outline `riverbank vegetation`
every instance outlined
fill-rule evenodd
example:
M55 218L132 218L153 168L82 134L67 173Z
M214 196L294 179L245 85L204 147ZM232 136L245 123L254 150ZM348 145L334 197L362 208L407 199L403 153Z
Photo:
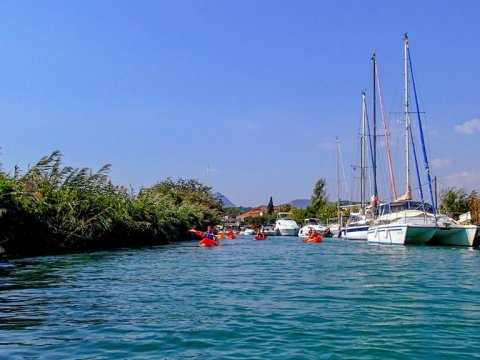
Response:
M62 166L62 157L58 150L45 157L23 174L17 167L12 175L0 172L0 251L9 256L26 256L72 252L163 244L171 241L184 240L189 228L204 228L209 224L218 223L222 214L222 204L212 193L210 188L201 184L196 180L176 180L168 179L149 188L142 188L137 194L121 186L114 186L108 176L110 166L106 165L96 172L88 168L75 168Z

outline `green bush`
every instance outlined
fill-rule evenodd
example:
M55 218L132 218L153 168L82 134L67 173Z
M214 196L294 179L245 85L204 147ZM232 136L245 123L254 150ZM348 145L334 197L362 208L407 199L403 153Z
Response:
M161 244L185 238L188 229L194 227L204 228L208 224L219 222L223 205L211 194L211 189L194 180L165 180L150 188L141 189L137 196L122 187L113 185L107 176L110 166L106 165L96 173L87 168L77 169L61 166L61 154L56 150L52 155L43 158L23 175L17 167L13 176L0 173L0 245L7 254L20 256L83 251L129 246L139 246Z

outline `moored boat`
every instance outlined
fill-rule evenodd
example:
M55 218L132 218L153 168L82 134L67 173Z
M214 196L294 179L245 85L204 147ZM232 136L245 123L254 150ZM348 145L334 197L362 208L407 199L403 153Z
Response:
M366 203L365 199L366 195L366 162L367 144L366 140L367 136L367 123L366 100L366 96L365 92L362 92L362 129L360 139L360 157L361 155L360 164L360 211L357 213L351 213L346 225L343 230L341 236L349 240L367 240L367 234L369 227L369 219L374 218L371 215L367 220Z
M284 236L297 236L299 231L299 227L295 220L292 218L292 214L289 212L278 212L275 224L275 230L277 235Z
M375 221L375 225L371 226L367 233L367 238L368 242L398 245L414 244L419 245L427 244L433 237L437 229L436 219L433 213L430 205L415 201L405 200L407 201L400 201L383 204L379 206L378 211L379 215Z
M255 235L256 233L256 231L252 228L248 226L241 232L239 233L242 235Z
M270 224L265 224L261 226L261 232L268 236L272 236L277 234L276 233L275 226Z
M377 218L374 225L369 228L367 235L368 242L388 244L427 244L434 236L438 229L437 218L428 161L423 134L422 125L415 86L409 49L408 35L404 35L404 60L405 124L406 178L406 192L394 202L378 206ZM418 122L418 132L421 142L425 172L430 193L431 206L424 201L422 186L411 125L409 105L409 73L411 76L412 84L415 95L416 111ZM412 196L410 180L410 150L413 151L421 202L412 201ZM376 65L374 57L374 69Z
M304 238L309 236L310 231L314 230L318 233L323 234L325 231L326 227L320 223L320 220L316 218L306 218L303 222L301 227L298 233L298 236Z

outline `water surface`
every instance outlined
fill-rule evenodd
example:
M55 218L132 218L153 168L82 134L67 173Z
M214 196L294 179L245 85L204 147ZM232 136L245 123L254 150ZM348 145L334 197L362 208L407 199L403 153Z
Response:
M225 241L218 248L200 248L192 241L162 247L25 259L0 263L0 354L2 358L53 359L131 359L409 359L413 358L464 359L478 358L480 351L480 284L480 252L468 248L383 246L330 238L319 244L307 244L294 237L271 237L264 241L253 241L251 236Z

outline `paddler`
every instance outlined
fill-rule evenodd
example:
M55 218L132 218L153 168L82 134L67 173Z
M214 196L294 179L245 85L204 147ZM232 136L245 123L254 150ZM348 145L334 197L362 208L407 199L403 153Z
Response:
M203 234L203 238L207 238L211 240L216 240L215 235L216 237L216 234L213 229L213 226L209 225L207 228L207 231Z

